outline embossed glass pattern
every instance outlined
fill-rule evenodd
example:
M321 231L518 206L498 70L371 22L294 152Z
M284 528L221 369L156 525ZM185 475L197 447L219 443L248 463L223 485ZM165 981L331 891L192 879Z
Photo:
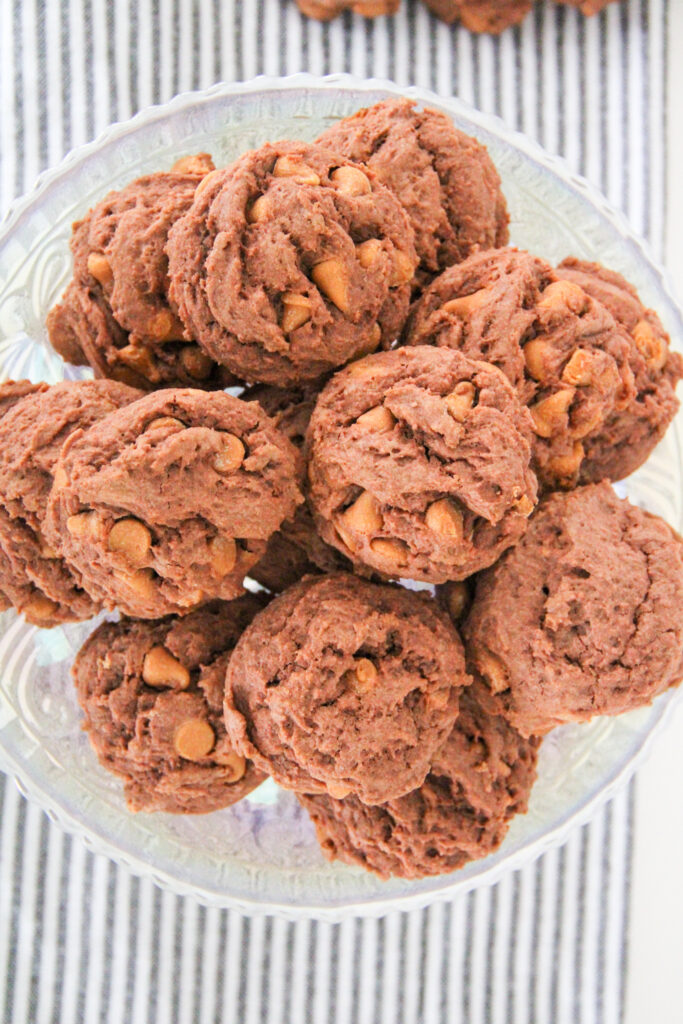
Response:
M496 880L504 869L525 863L561 838L629 777L679 694L670 691L645 710L557 730L545 740L529 813L516 819L501 850L453 875L419 882L381 882L365 872L326 862L318 849L312 828L293 796L268 782L236 807L204 817L128 814L119 783L100 768L81 727L69 670L75 652L93 627L92 622L40 632L9 612L0 617L0 766L16 776L23 790L95 850L102 851L178 893L190 893L208 904L234 907L245 912L281 912L292 918L310 912L334 920L351 913L380 914L392 909L419 906ZM70 156L57 169L42 176L33 192L14 207L0 231L0 363L3 377L54 381L88 374L65 365L49 346L43 321L70 276L70 225L107 191L143 173L167 167L182 154L208 149L218 166L266 140L288 137L313 139L329 122L399 90L388 83L362 82L343 75L321 80L300 74L284 81L261 79L246 85L219 85L203 93L180 96L164 107L151 108ZM683 322L670 294L668 283L624 222L593 189L525 138L460 103L411 88L407 94L447 111L460 127L486 143L500 172L511 213L511 241L555 262L569 253L599 260L625 274L659 312L679 349L683 338ZM681 455L683 424L680 416L647 465L617 489L633 501L664 516L678 531L683 531Z

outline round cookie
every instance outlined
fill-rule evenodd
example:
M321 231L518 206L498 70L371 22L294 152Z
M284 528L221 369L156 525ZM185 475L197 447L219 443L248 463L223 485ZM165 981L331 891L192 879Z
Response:
M423 782L434 754L448 736L457 715L459 693L468 683L460 640L452 626L430 598L402 588L378 585L342 573L305 579L272 601L244 633L229 664L224 717L232 746L286 788L304 792L324 792L340 797L353 793L366 803L377 803L405 794Z
M598 480L603 477L615 480L628 476L644 463L671 423L680 405L675 393L676 384L683 376L683 359L679 353L669 350L670 339L655 311L644 306L634 288L621 275L598 264L569 257L555 269L558 276L579 286L586 293L606 307L615 319L628 333L632 341L629 363L633 372L636 392L634 400L622 411L617 411L607 419L599 435L586 446L590 471L583 474L585 481Z
M198 189L191 210L172 228L168 244L172 296L188 329L210 356L244 379L284 386L310 381L360 355L392 343L401 330L409 308L410 286L417 260L408 219L393 194L380 183L376 175L316 145L282 142L247 153L229 168L209 175Z
M64 444L74 432L86 429L107 415L138 398L141 393L125 385L111 381L61 382L49 388L44 385L6 385L0 398L5 410L0 421L0 590L5 598L5 607L13 605L34 625L49 627L62 622L86 619L97 613L100 604L83 590L81 575L67 560L62 559L44 535L44 521L56 464Z
M299 795L299 799L315 823L318 839L326 856L364 867L383 877L423 878L453 871L496 850L506 835L512 816L525 812L536 773L538 739L524 740L502 716L488 713L477 699L481 684L475 683L462 693L458 717L450 736L435 756L429 774L420 788L398 799L376 806L367 806L353 796L338 801L327 795Z
M330 20L347 10L367 18L372 18L383 15L395 13L399 9L400 0L296 0L298 6L302 13L306 16L325 21Z
M545 488L572 487L611 474L615 480L631 471L633 459L626 441L614 450L615 423L626 432L638 429L642 396L637 390L637 366L642 360L630 335L605 306L572 281L560 280L550 265L523 251L503 249L475 255L437 278L413 308L403 339L407 345L433 344L463 350L467 355L493 362L509 377L522 401L528 405L534 422L533 466Z
M458 130L447 116L429 107L418 111L414 101L399 99L383 101L331 126L319 138L319 142L370 168L380 180L392 190L406 211L415 234L415 243L420 262L418 279L423 283L448 266L461 261L475 251L503 245L508 241L508 213L498 174L485 147L475 139Z
M74 226L71 246L74 258L74 275L60 303L50 311L47 321L51 344L69 363L92 366L97 376L117 379L145 390L176 385L221 389L235 381L225 369L216 365L192 340L187 340L175 309L168 299L168 264L164 249L171 225L190 208L197 185L214 164L206 153L180 160L170 172L154 173L138 179L118 192L111 192Z
M442 20L448 23L460 21L464 27L473 32L479 33L498 34L511 26L520 24L532 9L532 0L423 0L431 11Z
M683 542L664 521L618 498L606 482L547 496L530 519L527 532L516 547L477 579L475 596L464 630L469 662L482 675L508 719L524 735L541 734L560 724L606 714L613 715L648 703L658 694L683 676Z
M256 402L247 403L224 393L174 389L152 393L70 440L60 461L48 510L45 535L79 571L88 590L107 607L117 606L132 617L149 618L184 610L213 598L232 599L242 592L243 577L264 552L267 540L302 499L296 483L295 452Z
M337 550L324 542L317 532L309 505L305 502L297 508L293 518L285 522L270 538L264 556L250 571L250 576L273 592L280 592L299 580L305 575L351 569L351 563ZM257 385L245 391L242 396L243 400L257 400L274 421L279 429L297 449L299 473L302 486L305 476L305 462L303 451L306 432L319 391L312 387L293 389L280 389L264 385Z
M420 347L369 356L338 373L321 393L309 427L309 495L321 537L359 565L366 566L387 577L403 577L435 583L464 578L492 563L522 535L536 499L536 479L530 468L531 419L502 373L490 364L474 361L454 350Z
M84 717L84 727L102 765L124 780L124 791L130 811L163 811L175 813L205 813L232 805L257 787L265 778L254 766L232 750L225 734L222 711L225 677L230 655L239 636L264 603L254 595L247 595L230 603L215 602L180 618L172 616L151 623L127 619L103 623L88 639L76 657L72 671Z

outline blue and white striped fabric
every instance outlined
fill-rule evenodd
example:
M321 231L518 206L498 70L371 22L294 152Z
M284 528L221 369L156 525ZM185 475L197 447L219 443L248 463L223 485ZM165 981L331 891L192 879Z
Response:
M20 1024L223 1022L283 1024L434 1024L604 1024L622 1021L627 962L634 786L623 792L563 846L490 888L426 911L334 924L244 918L165 893L68 837L37 808L24 800L11 780L0 779L0 1020ZM664 235L665 103L667 0L624 0L590 21L570 9L539 5L523 25L494 40L436 23L423 5L406 0L399 16L370 23L348 15L326 26L304 20L288 0L0 0L0 212L64 153L147 104L165 101L178 92L251 76L344 71L416 84L465 99L539 141L600 187L661 256Z

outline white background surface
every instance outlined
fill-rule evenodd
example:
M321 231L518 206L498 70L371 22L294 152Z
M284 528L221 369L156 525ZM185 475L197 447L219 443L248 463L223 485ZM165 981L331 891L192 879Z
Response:
M649 760L638 772L635 833L631 931L625 1024L680 1024L683 1020L683 707L679 706L673 721L659 740ZM683 0L674 0L670 9L668 116L668 194L666 263L673 277L678 300L683 302L683 111L680 103L683 92Z

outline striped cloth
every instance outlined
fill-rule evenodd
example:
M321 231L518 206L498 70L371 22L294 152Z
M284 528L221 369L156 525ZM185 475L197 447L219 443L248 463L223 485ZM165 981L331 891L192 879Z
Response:
M0 779L0 1017L1 1021L128 1024L236 1022L247 1024L470 1022L474 1024L598 1024L623 1020L634 790L628 788L560 848L491 887L427 911L331 924L243 918L236 913L206 908L141 881L63 833L8 780ZM326 26L304 20L288 0L0 0L0 212L69 149L90 139L111 122L127 118L139 108L215 82L306 70L319 74L344 70L457 95L535 138L600 187L661 255L664 225L666 0L626 0L587 22L571 10L539 6L523 26L492 40L434 22L422 5L408 1L397 18L368 23L348 15Z

